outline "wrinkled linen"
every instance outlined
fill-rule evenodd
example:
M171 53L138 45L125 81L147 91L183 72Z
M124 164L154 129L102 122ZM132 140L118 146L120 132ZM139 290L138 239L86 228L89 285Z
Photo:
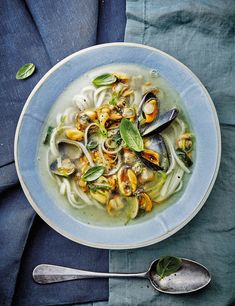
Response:
M163 294L155 291L147 280L127 279L113 279L109 280L110 295L109 306L134 305L155 305L168 306L187 305L214 306L235 305L235 245L234 241L235 233L235 197L234 193L235 181L235 61L234 53L235 47L235 1L216 1L202 0L198 1L156 0L127 0L127 23L125 37L125 41L146 44L157 48L170 54L188 66L199 78L209 91L218 113L222 136L222 157L220 169L214 188L204 206L195 218L176 234L164 241L148 247L135 250L110 251L110 271L126 272L143 271L147 269L151 261L163 255L174 255L193 259L202 263L208 268L212 276L212 281L206 289L193 294L175 296Z
M23 306L58 305L82 302L108 300L108 280L81 280L68 283L43 286L34 283L31 276L34 266L41 263L53 263L83 269L99 271L108 271L108 251L89 248L75 243L61 236L44 223L34 212L25 197L20 186L15 169L13 151L15 129L22 108L30 92L43 75L57 62L72 53L95 44L99 43L123 40L125 24L125 0L111 1L106 2L95 0L52 0L35 1L31 0L5 0L0 2L0 33L1 37L0 52L0 68L1 74L0 85L0 243L1 248L0 253L0 305L18 305ZM37 71L31 78L20 82L15 79L15 74L19 67L28 62L36 63ZM114 26L119 23L119 27Z

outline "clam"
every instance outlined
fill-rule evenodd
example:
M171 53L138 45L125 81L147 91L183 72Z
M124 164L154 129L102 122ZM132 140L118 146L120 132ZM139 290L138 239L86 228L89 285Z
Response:
M141 135L144 136L155 135L153 134L159 133L168 127L177 116L179 112L178 111L176 108L174 108L162 114L151 123L147 124L140 125L139 127Z
M148 137L145 138L145 142L144 144L145 148L142 152L138 153L138 155L144 164L148 167L152 169L157 171L162 170L167 171L167 170L169 166L169 161L168 154L164 141L163 137L159 134L156 135Z
M50 168L51 172L57 175L66 177L69 176L75 172L76 168L75 161L79 159L81 156L82 152L80 148L76 142L72 140L64 139L57 143L58 145L58 150L61 156L51 163Z
M58 159L51 163L50 168L51 172L55 174L60 176L67 177L74 173L76 169L75 164L68 158L63 158L65 159L60 158L56 158Z
M129 214L130 219L134 219L138 215L139 207L139 202L136 196L134 197L130 197L126 198L128 212L128 216Z
M116 195L111 199L110 199L107 205L107 209L108 213L112 215L115 212L122 210L124 207L124 203L123 198L117 195Z
M81 157L82 152L80 147L78 143L75 141L67 139L62 139L56 144L58 144L58 148L60 155L64 157L68 157L71 160L75 160Z
M119 190L121 194L122 194L125 196L130 196L136 191L137 187L137 178L135 174L132 169L131 170L128 166L124 165L123 168L122 166L118 172L118 173L117 177Z

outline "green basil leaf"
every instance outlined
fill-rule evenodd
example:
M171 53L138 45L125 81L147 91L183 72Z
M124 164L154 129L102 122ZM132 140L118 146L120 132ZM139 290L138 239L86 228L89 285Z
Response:
M98 145L98 141L94 140L90 140L87 145L87 149L90 150L91 150L95 149Z
M140 152L144 150L144 147L143 140L138 129L134 123L125 118L123 118L120 125L120 133L122 138L130 149L136 151L136 152Z
M99 87L100 86L110 85L116 82L117 79L116 76L115 76L111 74L103 74L95 78L92 82L95 86Z
M105 169L105 167L103 166L95 166L93 167L92 167L86 171L86 173L82 176L83 180L88 181L86 182L90 182L93 181L97 179L104 173Z
M47 132L43 142L43 144L48 144L50 140L51 135L54 129L54 128L55 127L49 126L47 130Z
M164 256L160 258L157 264L156 270L158 275L161 277L159 278L165 278L163 277L168 276L178 271L182 265L182 261L180 258L172 256Z
M192 161L188 155L185 151L179 148L176 151L176 153L185 165L185 166L189 167L192 166L193 162Z
M22 80L27 78L33 74L35 70L36 66L32 63L28 63L24 65L17 71L16 75L16 79L18 80Z

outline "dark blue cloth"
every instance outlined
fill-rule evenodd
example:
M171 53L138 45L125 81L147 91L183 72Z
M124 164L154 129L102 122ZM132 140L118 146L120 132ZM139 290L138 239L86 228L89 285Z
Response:
M99 271L108 271L108 251L95 249L80 245L66 239L47 226L33 211L27 201L20 187L14 165L13 149L16 124L23 106L32 89L43 75L57 62L68 55L83 48L99 43L123 40L125 25L125 0L100 1L96 0L45 0L41 1L27 0L6 0L0 2L0 33L1 37L0 52L0 151L0 265L0 305L54 305L103 300L108 299L108 280L84 280L43 286L33 283L31 275L35 265L45 262ZM37 72L30 78L24 81L18 81L14 78L19 66L32 61L37 67Z

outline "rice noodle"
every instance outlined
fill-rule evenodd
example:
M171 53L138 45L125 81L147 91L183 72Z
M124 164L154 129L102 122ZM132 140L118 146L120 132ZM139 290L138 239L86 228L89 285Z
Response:
M184 134L186 129L185 124L183 121L178 118L175 119L175 120L179 125L181 128L181 133L179 134Z
M116 174L120 168L121 167L122 159L120 154L118 154L118 161L116 167L115 167L109 171L110 172L104 174L104 176L110 176Z
M73 181L72 185L74 190L78 196L79 197L88 205L93 206L91 205L98 207L100 209L104 209L98 202L93 199L90 199L90 197L78 187L76 183Z
M183 183L182 180L181 180L178 187L177 188L174 193L175 193L179 192L182 188L183 187Z
M102 149L105 153L113 155L118 153L118 152L122 150L122 145L121 145L115 150L111 150L113 151L108 150L105 148L105 144L106 140L104 140L103 142L102 140L101 147Z
M94 103L96 107L96 108L100 107L103 103L105 99L105 98L110 99L111 97L111 93L108 94L108 90L110 89L110 86L103 86L95 90L94 95ZM109 97L106 96L109 95Z
M96 123L92 123L85 129L84 136L84 142L85 148L87 146L88 142L88 135L89 129L93 126L97 126L98 127L100 126Z
M86 205L87 204L82 204L76 200L74 194L71 190L71 186L69 181L67 180L69 179L64 178L63 181L64 185L65 183L66 189L67 198L70 204L75 208L80 209L85 207Z
M177 163L185 172L190 173L190 171L184 164L177 155L173 146L166 135L164 135L164 139L166 140L169 147L171 153L173 157Z
M170 161L170 165L166 173L168 175L172 172L175 167L176 164L175 159L173 153L173 147L168 137L164 136L164 140L166 145L170 152L169 155Z

